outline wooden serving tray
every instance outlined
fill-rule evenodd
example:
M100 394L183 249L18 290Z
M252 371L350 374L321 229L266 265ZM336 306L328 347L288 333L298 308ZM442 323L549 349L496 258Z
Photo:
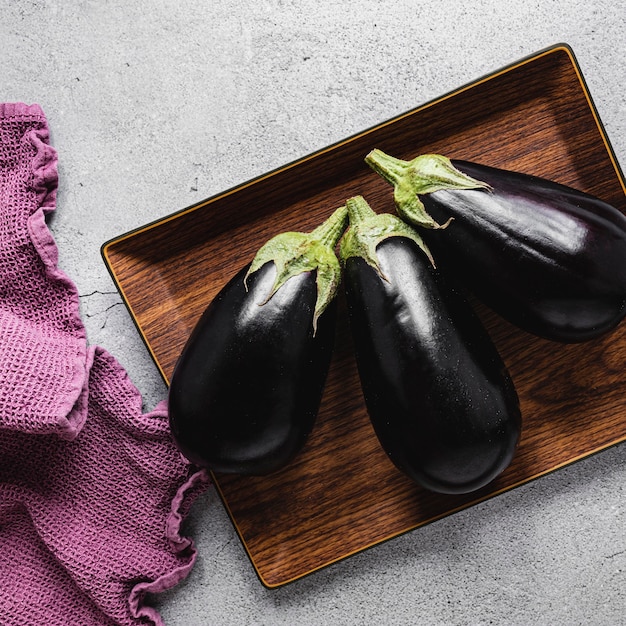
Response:
M626 213L626 186L570 47L560 44L321 151L103 244L102 253L106 264L165 380L169 379L181 349L201 313L223 285L269 237L286 230L310 231L353 195L362 194L378 212L394 210L390 186L364 165L364 157L374 146L405 160L427 151L538 175L596 194ZM626 439L626 358L626 323L600 340L574 345L555 344L523 333L478 303L474 303L508 367L519 392L523 415L523 435L514 462L493 484L467 496L439 496L419 488L395 469L381 449L368 420L360 389L342 295L340 312L335 351L317 423L304 450L286 470L264 478L214 475L215 483L255 569L265 587L277 587L352 554L505 491Z

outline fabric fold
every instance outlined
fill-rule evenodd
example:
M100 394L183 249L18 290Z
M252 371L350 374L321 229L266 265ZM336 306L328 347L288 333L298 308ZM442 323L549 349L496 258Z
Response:
M57 248L45 221L45 215L55 209L57 182L57 154L48 143L49 133L46 119L39 105L3 104L0 110L0 363L2 367L0 382L0 427L35 433L56 433L71 440L79 432L84 416L72 409L78 402L86 381L86 364L87 352L85 330L79 315L78 294L75 286L57 266Z

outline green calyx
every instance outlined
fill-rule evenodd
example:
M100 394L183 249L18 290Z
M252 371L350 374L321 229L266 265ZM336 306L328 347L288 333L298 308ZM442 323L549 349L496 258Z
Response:
M341 272L340 264L334 250L348 224L348 211L346 206L341 206L326 221L310 233L294 232L284 232L268 240L257 252L244 279L246 286L248 277L268 262L273 261L277 270L273 285L263 304L271 299L274 294L292 277L305 272L316 271L317 295L313 319L313 328L315 334L318 319L335 296L340 282Z
M346 204L349 213L350 225L340 243L340 257L343 264L349 257L361 257L372 267L376 270L383 280L387 280L380 266L376 249L382 241L391 237L404 237L413 240L425 254L434 267L434 260L428 248L416 230L397 216L387 213L376 214L362 196L356 196L348 200Z
M453 166L449 158L436 154L423 154L409 161L401 160L386 154L380 150L374 149L365 158L366 163L376 172L394 187L394 198L398 213L404 219L417 226L431 229L446 228L451 220L443 224L437 223L428 213L418 196L446 189L480 189L491 190L490 186L463 173Z

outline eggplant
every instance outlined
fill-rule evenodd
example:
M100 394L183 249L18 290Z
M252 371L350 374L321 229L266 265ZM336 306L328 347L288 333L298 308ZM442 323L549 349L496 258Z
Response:
M417 231L396 216L386 213L376 214L360 195L347 201L351 223L340 244L340 256L344 271L343 282L358 371L367 410L380 444L396 467L421 486L435 492L453 494L472 492L490 483L509 465L515 453L521 432L521 416L518 397L514 385L492 340L464 296L447 283L434 267L432 257Z
M423 236L441 268L451 272L488 306L519 328L549 340L570 343L592 340L614 329L626 314L626 218L618 209L598 198L544 178L435 155L422 155L410 161L397 159L374 149L365 159L372 168L394 186L394 196L398 214L416 227L423 227Z
M264 475L282 469L304 446L318 412L333 347L336 317L335 295L339 284L341 268L334 249L348 223L346 206L336 210L326 222L310 233L288 232L272 237L258 252L250 265L239 271L221 290L204 311L177 360L168 392L168 408L171 431L178 448L191 462L216 472L246 475Z

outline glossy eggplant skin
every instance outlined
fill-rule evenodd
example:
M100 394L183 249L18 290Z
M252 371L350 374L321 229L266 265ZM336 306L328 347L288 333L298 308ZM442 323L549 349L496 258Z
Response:
M238 273L220 292L205 311L182 351L171 380L168 398L171 430L178 447L191 462L220 473L263 475L279 470L299 452L312 428L317 414L330 361L334 337L336 305L333 301L318 319L315 333L312 322L316 298L316 272L305 272L290 278L269 300L265 301L274 283L277 266L269 261L247 278L247 289L244 283L247 267Z
M412 240L402 237L391 237L378 244L376 250L383 277L360 256L346 258L343 280L358 369L367 409L379 441L392 462L417 483L432 491L452 494L472 492L489 483L507 467L514 456L521 429L519 402L514 386L498 353L486 331L462 295L444 284L425 255Z
M488 184L492 189L444 190L418 196L428 212L439 224L455 218L446 228L421 232L440 267L451 272L489 306L518 327L549 340L571 343L593 339L613 329L626 316L626 217L614 207L595 197L541 178L464 161L452 160L454 167L465 174Z

